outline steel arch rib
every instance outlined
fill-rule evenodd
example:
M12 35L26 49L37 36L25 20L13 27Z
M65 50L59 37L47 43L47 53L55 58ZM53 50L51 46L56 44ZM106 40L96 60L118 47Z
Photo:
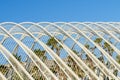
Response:
M26 47L28 46L26 46L20 41L15 38L3 28L1 26L0 28L8 34L6 35L9 35L12 39L13 37L13 40L21 46L21 47L31 59L34 63L39 69L41 72L40 66L39 68L38 64L33 60L36 59L40 62L41 65L42 63L42 67L43 65L45 69L49 71L48 72L52 75L52 77L57 80L59 79L47 68L47 66L35 55L34 54L29 48ZM34 58L35 59L32 58L33 56ZM28 53L29 53L29 54L28 55ZM32 55L32 56L31 57L31 55Z
M0 78L2 78L2 80L7 80L7 79L0 71Z
M86 37L89 41L92 42L101 52L104 53L107 55L107 52L103 49L100 47L82 32L80 30L72 25L71 25L74 29L76 29L79 33L82 34L83 36ZM120 68L118 67L119 70ZM111 61L111 60L108 60ZM119 64L118 65L119 66ZM103 54L104 55L104 54ZM109 56L109 55L108 56ZM106 56L107 57L107 56ZM110 56L111 57L111 56ZM108 58L109 59L109 58ZM116 61L115 61L116 62Z
M120 42L120 40L115 36L111 33L109 32L111 31L109 31L100 25L96 23L93 24L95 24L103 29L112 37L119 42ZM119 56L120 54L120 50L116 49L118 51L116 51ZM108 43L111 47L115 46L110 43L110 42ZM110 27L114 28L115 30L116 28L111 25L109 24L106 25L110 25ZM119 30L119 29L116 30L120 31ZM106 41L107 41L107 40L106 39Z
M15 27L15 26L14 25L14 27Z
M44 43L38 40L39 39L33 36L29 31L27 31L25 28L23 28L31 37L33 37L40 45L43 46L44 49L49 53L49 52L53 54L50 54L52 58L53 57L53 59L56 61L56 63L58 63L59 66L60 67L62 68L62 70L64 70L62 67L56 60L58 59L62 63L62 65L64 65L65 68L66 68L66 70L68 70L76 79L79 79L79 77L58 57L58 55L55 54L54 51L52 51L49 47L47 47L47 45L44 44ZM20 26L20 25L19 25ZM53 56L54 56L54 57Z
M54 26L59 28L57 25L50 23L49 24L54 25ZM77 43L80 44L74 40L71 36L70 38L72 38L73 41L75 41L75 43L77 44ZM64 33L66 34L65 31L63 30ZM84 50L82 46L82 49ZM91 57L88 53L89 56ZM95 62L97 64L97 63ZM62 30L62 29L61 29ZM69 35L69 34L68 34ZM68 36L69 37L69 36ZM81 47L81 46L80 47ZM91 59L92 59L92 58Z
M101 38L111 46L115 51L115 53L116 51L119 56L120 54L120 50L115 47L114 45L109 42L104 38L91 28L88 27L90 30L91 30ZM87 26L89 26L85 24L87 28ZM112 27L112 26L111 25L111 27Z
M30 75L24 68L17 60L18 59L15 59L11 53L2 45L0 43L0 50L6 59L12 64L12 62L8 59L11 58L18 67L26 74L27 78L31 79L29 80L34 80ZM17 69L13 67L15 65L12 65L13 68L17 73L19 76L20 74L19 70L18 72ZM24 80L21 76L19 77L23 80ZM7 57L8 55L9 57L10 58Z
M64 71L66 70L63 70L63 71L70 80L71 80L70 76ZM29 24L36 25L34 23L28 22L24 22ZM25 23L22 23L19 25L23 24ZM39 26L38 24L37 26ZM39 38L38 37L38 39L39 39ZM61 66L60 65L60 67L61 67Z
M64 71L63 71L68 78L70 80L71 80L70 76ZM36 41L32 44L32 48L34 46ZM39 40L40 37L42 36L38 37Z
M108 72L107 74L109 74L109 71L107 71ZM110 74L111 75L115 77L114 75ZM70 25L69 23L65 23ZM95 43L91 40L92 42ZM106 70L107 70L107 67ZM75 29L74 27L73 27ZM78 31L78 32L80 32ZM72 25L71 25L72 26ZM84 36L84 35L83 35ZM99 46L98 47L99 47ZM101 50L100 50L101 51ZM101 69L102 70L102 69Z
M107 32L105 33L109 33L108 34L119 42L120 42L120 40L115 36L108 30L99 24L95 23L91 23L97 25L98 26L104 30ZM109 23L108 25L110 25Z
M110 27L111 27L116 30L118 31L119 34L120 32L119 28L115 27L115 24L114 26L115 23L112 23L112 24L108 22L109 23L104 23L110 25ZM120 25L120 24L116 23L117 24Z
M56 25L52 23L48 23L55 26L53 27L55 27L60 30L66 35L70 38L83 49L93 61L98 65L101 64L99 65L103 67L103 68L107 68L94 56L88 49L85 48L87 47L85 47L80 43L74 39L67 33L61 28ZM113 78L113 77L117 80L119 79L113 75L110 77ZM106 70L109 72L109 70L107 69ZM90 54L89 55L89 53L90 53ZM94 59L95 60L93 60L93 59ZM99 63L100 64L98 64L98 63ZM99 67L100 66L98 66L98 67Z
M71 70L69 70L71 69L67 67L66 69L70 69L68 70L72 73L70 74L73 74L74 77L78 79L77 75ZM38 40L35 41L38 41L39 44L41 45L41 44L37 38L36 38L32 35L33 38ZM54 56L53 60L57 55L55 55L55 57L54 55L56 53L52 52L53 54L53 55L51 55L51 54L49 55ZM42 44L43 48L48 49L48 46L47 48L45 47L46 45L44 47L44 44ZM56 63L58 63L58 64L62 69L62 65L61 67L58 62L57 62L55 58ZM64 64L62 60L61 60L63 64L66 65L65 62ZM50 52L48 50L45 51ZM50 51L51 51L51 50L50 49ZM58 58L60 57L57 57ZM59 60L60 60L61 59L59 59ZM65 67L66 67L67 66L65 66Z
M67 78L71 79L71 75L70 77L68 73L69 73L77 79L81 79L75 73L75 72L70 69L62 60L55 52L44 43L40 40L38 35L37 37L33 35L34 33L40 35L39 32L32 32L29 28L32 29L34 30L34 28L29 26L30 27L28 28L24 28L24 24L26 24L38 27L41 30L46 34L44 35L49 35L50 37L54 37L57 42L63 47L71 57L84 72L89 75L91 73L90 77L94 77L97 79L99 79L97 75L79 58L68 46L58 40L53 34L58 34L56 35L60 34L58 33L66 35L67 38L69 38L74 41L74 44L77 44L92 60L99 68L102 72L102 74L104 74L110 77L110 78L114 78L114 79L118 80L119 77L114 75L111 71L109 73L109 69L96 58L94 54L93 56L92 52L84 46L85 45L81 43L72 37L69 33L71 31L73 31L74 32L73 30L66 31L60 27L59 28L59 23L62 23L62 25L69 25L70 29L74 29L76 34L82 35L85 39L86 37L87 41L89 41L100 50L105 57L109 60L111 64L113 64L116 69L120 71L120 65L114 60L112 56L111 56L100 46L96 43L89 37L83 32L76 27L74 26L77 26L71 23L73 23L77 24L84 25L86 29L90 29L93 33L94 34L101 38L111 46L118 55L120 55L120 50L113 44L108 41L108 39L105 39L103 35L99 34L95 29L93 29L90 27L89 26L93 24L101 30L102 29L107 32L104 32L104 34L109 34L110 37L115 39L118 42L120 42L120 40L112 33L102 26L103 23L111 27L112 29L117 30L116 33L120 33L120 29L119 31L118 28L114 27L115 25L108 23L101 22L101 24L99 24L96 22L68 22L70 23L62 22L50 23L50 22L42 22L38 23L28 22L17 23L11 22L3 22L5 23L0 23L0 29L6 33L0 34L4 36L1 42L0 46L0 50L3 55L8 61L13 68L20 77L22 80L22 77L19 72L21 71L17 71L16 67L12 64L11 60L8 59L8 55L6 58L5 52L7 55L11 54L10 56L12 56L12 60L14 60L14 56L6 48L1 44L9 37L10 37L17 43L12 52L16 51L18 45L21 47L30 58L33 62L38 68L46 79L48 80L47 75L48 74L44 74L45 69L53 78L58 80L58 79L50 70L38 57L32 50L32 49L27 47L22 41L26 36L28 36L32 37L32 39L44 48L58 65L63 71L67 77ZM10 30L5 29L2 25L2 24L14 25ZM47 26L49 26L47 27L53 26L55 33L48 32L50 31L46 29ZM22 40L19 40L12 35L13 34L22 34L21 39ZM14 29L20 30L16 28L19 27L22 32L14 32L13 28ZM44 29L44 23L47 25ZM24 68L21 64L15 63L18 65L20 65ZM31 76L28 72L27 75L27 76ZM41 68L40 68L39 64L42 64ZM118 23L114 22L116 23L114 24L120 24ZM34 46L34 42L33 45L30 47ZM41 24L39 23L43 23L43 25ZM37 61L37 62L35 61L36 59ZM25 36L24 34L25 31ZM27 72L26 69L25 71ZM33 79L32 76L31 78ZM13 33L12 31L13 29ZM73 32L72 34L74 34ZM87 24L88 23L90 24ZM43 68L44 67L46 68Z
M98 76L97 78L96 74L93 73L87 66L80 58L77 58L79 57L75 55L74 52L65 45L60 42L55 38L56 41L66 50L73 59L74 60L75 60L75 61L78 65L81 69L82 68L83 72L84 70L88 75L90 74L86 72L85 69L83 69L85 67L90 73L92 73L95 78L98 79ZM48 33L52 38L53 36L45 29L44 31ZM80 66L82 65L81 64L84 65L84 67ZM76 57L78 61L77 61L75 59ZM78 62L80 62L80 65L79 63ZM43 30L43 29L42 28L42 30ZM75 58L74 59L74 57L75 57Z
M110 45L115 51L115 53L116 51L119 56L120 54L120 50L119 50L113 45L104 38L91 28L90 29L88 25L82 23L78 23L78 24L82 24L86 26L87 27L91 30L97 35Z
M106 56L111 63L112 61L112 64L117 65L115 66L119 69L117 70L120 70L120 65L108 54L107 54L105 50L98 46L100 48L97 48L102 50L99 50L105 53L104 55L106 55ZM91 28L86 25L86 27L90 29L101 38L104 40L109 44L109 42L104 38ZM115 51L117 49L116 47ZM85 24L84 23L84 25L85 25ZM92 40L92 42L93 42L93 41ZM111 45L111 47L112 47L112 46Z
M39 69L45 77L47 80L49 79L47 77L42 70L38 67L39 68ZM36 61L32 61L36 64L35 65L39 66L37 64L37 63L34 62ZM6 38L3 39L3 40L4 41ZM15 44L18 45L20 44ZM24 38L24 37L23 36L23 38ZM13 49L13 51L14 51L14 50ZM28 56L29 56L29 55L28 54ZM32 60L33 60L33 59L32 58Z
M93 63L95 59L96 60L98 60L94 63L98 64L99 63L101 65L97 66L102 70L103 69L99 67L102 66L104 69L105 67L108 73L106 74L109 74L109 70L97 59L94 55L83 46L82 45L81 43L77 42L73 39L73 38L69 36L69 34L68 34L61 28L60 28L56 25L52 23L48 23L52 25L53 25L59 29L64 33L68 35L69 38L70 38L74 41L75 41L76 44L78 44L87 54L88 52L88 55L93 61ZM115 76L111 74L112 76L113 77L117 79L117 77L115 77ZM92 59L93 57L94 59L94 60ZM90 52L90 56L89 54ZM91 58L91 56L92 56L92 57ZM87 51L87 52L86 52L86 51Z
M79 65L79 67L84 68L84 67L87 67L87 70L94 75L98 79L98 77L96 76L96 74L93 73L86 65L84 62L78 58L77 56L75 56L74 52L72 51L66 46L62 44L61 42L58 41L51 33L49 33L45 28L42 28L42 26L39 25L37 25L35 23L30 23L36 25L36 27L38 27L40 28L46 32L46 34L48 34L49 36L54 37L55 39L70 55L75 61ZM85 66L84 67L81 67L81 65L78 62L81 61L80 63ZM79 59L78 61L75 60L74 57L76 58L77 57L77 59ZM82 70L85 71L87 74L90 74L85 71L85 69ZM73 56L71 55L72 52ZM39 23L38 24L39 24ZM73 56L74 56L74 57Z
M32 24L36 25L37 28L37 26L46 32L46 34L51 35L49 36L53 37L53 35L47 31L47 30L42 28L42 26L38 25L35 24L30 22ZM63 46L64 49L64 45L63 45L54 37L57 42L62 46ZM68 50L67 52L69 53ZM77 63L76 60L75 62ZM38 24L39 24L39 23L38 22ZM70 50L70 49L69 48L69 50ZM71 57L72 57L72 56L71 55ZM80 65L79 64L79 66L80 66Z
M97 48L102 50L99 50L105 53L104 56L105 54L107 58L114 66L115 64L115 68L116 66L119 71L120 69L120 65L108 54L107 54L105 50L98 46L100 48ZM104 38L91 28L90 27L86 25L86 27L87 27L91 30L97 35L109 44L116 52L119 50L115 47L109 42ZM80 24L82 24L81 22ZM85 24L84 23L84 25L85 25ZM116 51L116 50L117 50L117 51Z
M117 30L113 32L119 33L120 32L119 28L115 27L115 25L113 24L117 24L120 25L118 23L112 23L108 22L102 23L97 23L96 21L95 25L96 23L99 27L99 25L102 26L101 24L104 24L108 26L114 30L114 29ZM109 31L113 36L115 35L113 34ZM108 29L106 28L105 28L106 30ZM118 38L116 36L114 37ZM108 32L107 34L109 34ZM119 39L115 39L117 40Z
M82 32L76 27L73 26L74 25L68 24L72 26L71 27L72 27L76 30L86 38L91 42L101 51L103 52L101 53L106 53L107 54L105 51L94 42L89 38ZM110 72L110 75L111 73L113 77L115 75ZM109 71L107 71L107 73L108 75ZM104 70L101 71L104 72ZM105 69L107 70L107 68Z
M66 70L70 71L71 74L77 79L79 79L79 77L66 65L54 52L48 47L43 43L33 36L30 32L20 25L16 24L17 23L13 23L11 24L15 24L19 27L24 30L33 38L37 41L38 41L38 42L42 47L43 45L44 50L45 48L47 52L51 52L52 56L50 57L54 56L53 59L55 58L59 60L62 64L63 65L65 65L63 66L67 69ZM23 44L20 42L18 42L22 44L23 45L21 46L25 45ZM24 46L24 47L25 47L26 46ZM34 56L35 56L35 55L34 54ZM57 61L56 60L56 62L57 62Z
M117 30L118 31L114 31L118 33L120 32L119 28L115 27L116 26L112 23L107 22L103 24L106 24L112 28L113 29ZM117 23L116 23L116 24L120 25Z

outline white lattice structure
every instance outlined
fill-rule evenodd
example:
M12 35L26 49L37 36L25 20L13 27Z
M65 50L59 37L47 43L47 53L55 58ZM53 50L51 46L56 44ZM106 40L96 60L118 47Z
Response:
M2 22L4 23L0 23L0 56L1 60L0 61L0 65L6 68L4 72L3 70L3 73L1 68L0 78L4 80L31 80L35 80L35 77L32 76L36 73L29 72L31 68L32 70L32 66L36 66L38 70L37 72L37 76L41 75L47 80L61 80L58 75L51 71L49 66L53 64L53 59L67 78L65 79L71 80L76 79L74 80L79 80L84 79L88 77L91 80L101 80L103 79L103 75L109 78L110 79L120 80L119 76L120 72L120 65L116 60L116 56L120 55L120 23L116 22L58 22L54 23L48 22L41 22L37 23L29 22L16 23L12 22ZM70 56L79 68L80 69L84 72L84 77L82 78L72 69L68 66L66 61L64 60L67 60L67 56ZM60 56L57 55L55 50L51 49L51 47L47 45L46 44L47 40L51 38L52 36L62 48L60 52ZM52 60L47 60L48 62L43 61L36 55L34 51L36 49L40 49L45 50L47 57ZM90 62L88 63L86 58L86 54L90 59L90 60L94 65L95 69L91 69L91 67L87 64L91 64ZM109 49L113 49L112 55L110 55L111 52L106 48L102 46L105 42L109 45ZM13 55L13 54L17 54L21 56L21 62L18 61ZM102 39L101 43L100 44L95 42L96 38ZM105 62L103 62L98 58L103 55L104 61ZM114 75L114 70L118 70L117 75ZM76 53L72 49L77 50L78 54L74 54ZM110 66L106 65L107 61L112 66ZM89 48L85 46L86 44L92 47ZM100 74L98 76L98 69L100 70ZM12 74L15 74L19 77L16 77ZM82 56L84 57L79 57ZM42 79L37 79L40 80Z

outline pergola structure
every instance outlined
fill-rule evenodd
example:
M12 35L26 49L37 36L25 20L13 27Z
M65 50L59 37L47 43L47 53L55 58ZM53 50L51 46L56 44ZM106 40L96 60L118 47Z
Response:
M17 23L11 22L2 22L4 23L0 23L0 69L0 79L7 80L63 80L84 80L98 80L107 79L120 80L120 62L119 58L120 54L120 23L118 22L38 22L40 23L28 22ZM38 56L36 53L38 51L42 51L44 52L47 59L46 61L43 61L43 57ZM53 42L48 44L47 45L47 41L51 39L52 37ZM52 71L51 67L57 66L57 68L53 68L58 70L56 71L57 70ZM50 45L54 45L55 46L50 46ZM59 48L57 47L56 46L59 46ZM34 72L33 70L34 67Z

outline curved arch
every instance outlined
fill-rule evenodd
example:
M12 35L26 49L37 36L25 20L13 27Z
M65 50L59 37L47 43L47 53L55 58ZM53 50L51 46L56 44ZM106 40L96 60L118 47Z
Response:
M76 30L86 38L96 46L102 53L106 53L107 54L105 51L94 42L82 32L77 28L72 25L70 26L72 27ZM114 75L107 70L107 67L106 70L107 74L110 73L113 77ZM105 70L101 71L104 72L104 71ZM70 24L69 23L69 25L70 25Z
M87 49L85 48L87 47L85 47L80 43L74 39L67 33L61 28L56 25L52 23L49 24L54 25L54 27L58 28L60 30L66 35L70 38L83 49L94 62L96 63L101 70L104 68L107 70L108 73L109 71L97 58ZM111 74L107 73L109 76L110 74L112 79L113 77L118 80L118 78ZM90 53L90 54L89 55L89 53ZM94 59L95 60L93 60L93 59ZM99 67L99 65L100 65L100 66ZM100 68L101 67L103 68Z
M73 59L74 60L76 60L74 61L80 66L78 67L83 68L81 69L84 71L88 74L90 74L85 71L85 69L83 69L85 67L86 67L86 68L89 72L93 73L93 74L98 80L97 76L95 76L95 75L83 62L79 59L79 61L76 61L77 60L75 59L74 58L73 56L77 57L78 60L78 58L79 57L75 56L74 52L70 50L67 46L64 45L60 42L50 33L44 28L41 26L37 25L33 23L31 23L37 26L46 32L46 34L47 34L52 37L54 37L55 40L65 49L67 49L67 51L69 54ZM83 65L84 65L84 67L82 67L81 66L78 62L79 62ZM80 62L80 61L81 61L81 62Z
M102 50L99 50L105 53L104 55L106 55L106 56L111 63L112 61L112 64L117 65L115 66L119 69L117 70L120 70L120 65L108 54L107 54L105 50L98 46L100 48L97 48ZM96 32L91 28L87 26L85 27L87 27L93 31L96 33L94 34L98 34L97 35L108 43L109 43L106 39L102 37ZM117 49L118 48L114 49L117 50ZM91 41L93 42L92 39ZM110 46L112 47L111 44ZM96 44L96 46L97 46L97 45Z
M63 66L63 64L67 71L68 70L76 79L79 79L79 77L54 53L54 51L51 50L49 47L47 47L48 46L41 42L41 41L38 40L39 39L33 36L32 34L30 34L30 32L25 29L24 30L31 35L31 37L33 37L40 45L43 46L43 47L49 53L49 52L53 54L50 54L51 56L56 62L58 65L63 71L66 71L62 68L61 64L60 64L57 62L57 58L59 60L59 62L61 62ZM46 49L46 48L48 48ZM48 49L48 50L47 50Z
M107 52L103 49L100 47L88 37L82 32L77 28L72 25L70 26L73 27L75 29L81 34L85 37L91 42L101 51L103 52L101 53L105 53L107 56ZM113 60L113 59L114 58L110 58L112 57L108 55L108 58L110 62L111 60L110 59L115 62L115 65L116 63L117 62ZM120 71L120 65L117 63L118 68ZM70 24L69 23L69 25L70 25ZM114 64L114 63L113 63L113 64Z
M39 66L34 60L35 59L37 59L40 63L41 65L42 63L42 67L43 65L45 69L51 74L54 79L58 80L58 79L48 68L39 58L35 55L34 54L31 50L20 41L15 38L8 32L3 28L0 26L1 29L7 33L7 35L8 35L12 38L13 38L15 42L21 46L21 47L31 59L38 68L41 72L42 71ZM42 74L44 75L43 72ZM29 54L28 55L28 53L29 53ZM34 58L33 59L33 57L34 57ZM47 77L46 76L46 78L47 78Z
M5 76L0 72L0 78L3 80L7 80Z
M76 79L79 79L79 77L48 47L45 44L38 40L36 37L33 36L28 30L25 29L24 27L21 26L22 26L17 24L16 25L18 25L18 27L19 27L28 33L33 38L49 53L50 52L51 57L53 57L53 59L56 61L56 63L58 63L56 60L59 60L59 62L61 62L62 63L62 65L64 65L65 68L66 68L66 70L68 70ZM21 44L23 46L24 44L22 44L21 42L17 42ZM26 48L26 46L23 47ZM60 66L61 64L58 64ZM63 66L61 66L62 68ZM12 23L15 24L15 23ZM32 55L35 56L35 55ZM13 37L13 38L15 38ZM54 57L53 56L54 56ZM36 58L37 58L37 57Z
M117 41L115 42L120 42L120 40L111 32L116 32L116 34L118 34L120 33L120 29L119 31L118 28L114 27L113 23L116 24L120 24L120 23L113 22L109 23L100 22L100 24L96 22L57 22L53 23L47 22L41 22L37 23L29 22L16 23L12 22L3 22L5 23L0 23L0 28L3 32L0 34L4 36L3 37L0 46L0 52L1 50L2 54L5 53L4 56L12 66L14 70L21 78L22 80L22 77L19 72L20 72L17 68L16 70L16 66L17 65L21 65L24 69L23 65L17 63L14 65L13 65L11 60L8 59L8 55L6 58L5 54L10 55L8 54L12 54L10 52L6 52L7 50L2 44L8 36L9 37L10 37L17 43L12 52L17 51L17 46L20 46L22 49L28 56L34 64L35 65L36 65L41 74L48 80L48 77L50 76L53 78L58 80L58 79L52 71L51 73L51 71L45 62L42 62L38 56L33 52L32 47L35 43L34 42L38 43L41 47L42 46L45 50L52 58L67 77L68 79L72 79L73 77L77 79L82 79L77 76L79 75L74 73L76 72L72 70L58 55L57 56L54 50L53 50L43 42L39 39L39 35L44 34L54 38L60 46L64 47L63 48L75 62L80 69L92 79L93 77L97 79L99 79L98 75L88 67L88 65L81 59L72 51L70 46L65 44L64 41L66 38L70 38L73 42L74 43L72 47L76 44L86 53L95 65L95 66L99 68L102 73L100 74L107 76L112 79L113 78L117 80L118 80L119 77L114 75L111 70L107 68L95 55L90 52L91 50L86 48L82 43L77 40L77 36L75 40L71 34L76 34L80 36L83 36L84 38L95 46L99 49L101 53L104 53L104 55L110 63L114 65L114 68L120 71L120 65L114 60L112 56L111 56L100 46L96 43L89 37L86 34L87 31L91 31L89 32L101 38L111 46L118 55L120 55L120 51L116 46L116 45L109 42L108 39L112 38ZM34 41L31 46L31 48L28 48L22 41L26 36L30 36ZM59 34L64 34L64 37L62 42L61 42L58 40L56 35L58 35ZM111 27L109 28L114 30L108 31L108 28L104 28L102 25L102 24ZM21 36L19 41L16 37L13 36L17 34L20 34ZM7 25L14 25L10 27L10 29L5 28L3 27ZM107 38L104 38L105 33L108 34L110 37L106 39ZM97 33L101 31L104 32L104 35ZM50 31L49 27L52 27L53 28L53 32ZM92 25L94 25L97 27L93 28L89 27ZM36 26L37 31L35 31L34 27L31 26ZM74 27L78 25L80 25L80 28L76 27ZM68 26L70 29L65 28L65 26ZM28 75L26 76L33 76L28 73L27 73ZM12 60L14 59L13 55L11 56ZM49 76L46 75L50 74ZM63 29L61 28L62 26L63 28ZM16 29L17 31L17 32L15 31ZM34 35L38 34L37 35L37 36ZM24 70L27 71L27 70L28 69ZM30 26L25 26L28 25ZM95 28L98 27L97 29ZM40 33L39 31L40 28ZM5 50L3 49L5 48ZM28 61L27 63L29 63ZM42 67L41 65L42 63ZM79 37L78 38L79 40Z
M101 38L106 42L116 51L119 56L120 54L120 50L118 49L113 45L100 35L93 29L88 26L90 25L83 24L87 26L86 27L93 31L93 32Z
M21 75L21 71L20 73L19 70L16 68L15 68L13 63L15 63L17 66L18 67L24 72L25 75L26 73L27 78L31 79L29 80L34 80L30 75L29 73L28 75L28 73L23 67L13 56L12 54L11 56L11 54L8 50L4 48L5 47L0 44L0 50L4 56L8 61L11 65L15 71L19 76L22 80L24 80ZM8 59L10 58L13 60ZM9 57L9 58L8 58L8 57Z

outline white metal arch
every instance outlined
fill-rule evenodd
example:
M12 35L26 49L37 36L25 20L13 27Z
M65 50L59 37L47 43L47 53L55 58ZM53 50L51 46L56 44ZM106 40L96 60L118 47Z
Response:
M101 50L99 51L103 51L101 52L107 55L107 57L110 57L108 58L110 62L111 61L116 62L112 64L115 64L113 65L117 64L118 68L119 71L120 69L120 65L112 58L110 58L112 57L108 55L106 51L105 53L105 50L100 47L88 37L82 32L78 29L72 25L71 26L79 32L89 40L97 47L99 47L97 48ZM70 25L70 24L69 23L69 25Z
M59 65L59 67L61 67L62 70L64 71L64 69L62 68L62 66L57 62L57 59L65 66L66 70L70 71L72 75L77 79L79 79L78 76L56 54L54 54L50 56L54 56L53 59L55 59L56 63ZM39 44L42 45L44 49L46 49L47 52L49 52L49 49L51 53L55 53L51 49L38 40L38 38L34 37L32 34L30 34L30 32L25 29L26 32L28 32L29 34L31 35L31 37L33 37L36 41L38 41ZM48 48L48 50L46 48ZM58 58L56 59L56 58ZM44 46L43 45L44 45ZM46 48L45 47L46 47Z
M38 22L40 23L28 22L17 23L11 22L3 22L5 23L0 23L0 29L5 33L0 33L2 35L4 34L4 36L2 39L0 46L0 50L2 54L12 66L12 67L20 77L23 80L24 80L19 72L20 72L15 66L12 62L8 57L11 56L12 60L13 60L17 61L15 62L26 75L30 80L34 80L34 79L24 68L11 54L12 53L8 51L7 48L4 47L2 43L9 37L10 37L18 44L14 47L13 52L18 50L17 50L19 45L23 50L29 57L37 67L40 71L43 76L44 76L46 80L49 80L48 76L43 72L47 71L55 80L60 80L56 76L49 68L45 63L41 61L37 55L36 56L32 50L32 46L34 46L35 43L33 43L33 44L30 49L24 44L23 45L22 39L23 39L27 36L28 36L32 37L35 41L36 42L44 48L49 54L52 58L57 64L60 68L65 74L69 80L73 80L72 79L73 76L76 80L80 80L81 78L80 79L76 73L67 65L66 64L58 55L43 42L39 40L39 35L40 35L38 31L33 33L32 33L31 29L34 29L33 25L34 26L40 29L40 31L44 34L54 38L63 48L67 52L80 68L84 71L86 75L89 75L89 79L93 79L93 77L97 80L101 80L98 75L85 64L87 63L85 63L71 50L69 46L65 45L64 42L61 42L54 36L57 32L59 35L59 33L64 35L66 36L64 39L64 40L68 38L69 38L74 41L73 48L75 43L76 44L84 51L103 73L111 79L119 80L119 77L114 75L104 64L99 61L96 56L92 54L89 49L88 49L81 43L72 37L69 33L82 35L84 37L100 50L106 57L114 66L116 68L120 71L120 65L114 60L112 56L111 56L102 48L98 45L89 37L83 32L82 33L82 29L80 30L81 29L75 26L79 24L82 25L84 25L87 30L88 31L92 30L91 31L99 37L101 38L111 46L118 55L120 55L120 51L116 46L111 43L96 31L96 29L90 27L90 25L95 24L95 26L99 28L100 29L99 31L105 30L104 31L103 33L107 33L108 34L118 42L120 42L120 41L112 32L116 32L114 30L117 30L116 34L117 33L120 33L120 30L110 23L119 24L119 21L118 23L112 22L100 22L101 24L105 24L109 26L110 26L111 29L115 29L112 31L112 30L110 31L106 28L96 22L58 22L53 23L47 22ZM67 25L71 28L66 31L59 26L59 23L64 24L62 25ZM58 29L58 32L56 29L55 33L49 32L48 28L49 28L52 27ZM10 25L10 24L14 25L9 30L5 29L3 25ZM22 34L21 39L19 40L12 35L15 34ZM1 74L0 75L1 78L6 79L6 77ZM39 34L36 38L34 35L33 35L34 33ZM27 28L23 26L26 25L32 25L28 27L29 28ZM13 34L12 30L15 30L16 28L18 32L14 32ZM19 28L24 32L19 32L19 29L17 29L17 27ZM42 68L38 65L42 64ZM48 26L43 26L43 24L47 25ZM8 56L6 56L6 55L4 55L5 52ZM36 59L38 62L38 63L35 61ZM72 24L75 23L76 23L76 25ZM71 31L75 30L74 31L74 32ZM54 32L54 28L53 31ZM44 66L44 70L43 68ZM90 24L87 24L88 23ZM79 40L79 37L78 38Z
M58 62L56 60L59 60L62 64L63 65L65 66L66 70L70 71L71 74L77 79L79 79L77 75L63 62L53 51L41 42L30 33L30 32L20 25L15 23L11 23L14 24L18 25L18 27L22 28L24 30L32 37L37 41L40 43L38 44L40 44L44 47L42 48L45 48L47 52L51 52L51 57L52 55L53 59L55 59L56 63ZM19 41L18 43L17 39L16 41L19 45L20 42L21 47L22 45L24 50L24 47L26 49L27 48L24 44ZM35 58L38 59L38 62L39 60L37 56L36 55L32 55L37 57ZM14 36L13 38L12 36L12 34L11 37L15 40ZM59 63L58 64L60 67ZM25 49L24 51L26 51ZM45 46L43 46L43 45L44 45ZM54 56L55 57L53 57L53 56ZM54 76L54 78L55 78L55 77ZM56 77L56 79L57 79L57 78Z
M93 73L95 77L98 79L96 75L80 60L80 58L77 57L74 53L74 52L70 50L68 47L62 44L51 34L45 28L42 28L42 26L37 25L39 27L46 32L46 34L48 34L49 36L54 37L55 39L58 43L61 44L62 47L63 47L64 49L67 49L67 52L70 53L70 56L74 59L77 64L82 68L86 67L86 69L88 69L88 70L90 73ZM81 61L80 63L85 66L84 67L81 67L81 65L78 63L78 61L76 61L73 56L77 57L77 59L79 59L79 61ZM89 73L87 73L84 68L83 71L85 71L88 75ZM35 23L34 25L36 25ZM33 23L32 23L33 24ZM69 51L70 51L70 52ZM72 54L71 53L72 53Z
M0 78L2 78L2 80L7 80L5 76L0 72Z
M100 49L101 52L104 53L103 55L108 53L106 52L94 42L82 32L77 28L72 25L70 26L73 27L75 29L85 37L91 42L99 49ZM104 72L104 71L105 70L101 71ZM109 71L106 72L109 73ZM110 74L112 74L111 72ZM69 23L69 25L70 25L70 24ZM109 58L108 57L108 59L109 59ZM119 69L119 68L118 67L118 69ZM107 69L106 68L106 70L107 70ZM113 74L113 76L114 76L114 75Z
M14 67L15 65L16 64L20 69L22 71L27 75L25 76L31 80L34 80L30 75L22 66L11 54L8 50L4 48L5 47L0 44L0 50L2 53L6 58L6 60L7 58L10 64L11 64L13 68L22 80L24 80L21 75L22 73L19 72L17 68ZM9 59L10 58L14 59L13 60L13 63L11 59L10 61ZM15 64L13 64L14 62ZM6 53L6 54L5 55L5 53ZM9 58L8 58L8 57L9 57Z
M22 42L20 42L16 39L8 32L3 28L1 26L0 28L4 31L12 38L17 42L15 43L18 43L28 55L35 64L39 69L41 72L41 70L37 64L34 60L34 59L31 58L31 54L30 56L26 50L25 51L24 45L23 47L20 43ZM43 75L45 76L44 73ZM29 51L30 51L30 50L29 49ZM43 66L44 66L44 65L43 64ZM13 67L14 67L14 66L13 65ZM47 68L47 67L46 66L46 68ZM47 77L46 76L46 78L47 78ZM31 80L32 80L32 79L31 78Z
M35 58L41 63L39 64L43 64L41 65L44 66L45 69L48 70L49 73L51 73L52 77L57 80L58 79L47 67L38 57L39 56L34 55L33 51L32 51L28 48L26 47L28 46L26 46L18 40L15 38L8 32L3 28L1 26L1 29L5 31L9 36L13 38L16 42L17 43L19 44L19 47L20 45L27 54L28 55L39 69L41 72L41 70L38 64L34 61ZM17 23L12 23L15 24ZM27 53L32 53L30 54ZM36 57L34 58L33 58L32 57ZM32 55L33 55L34 56L32 56Z
M110 74L108 69L94 56L89 50L80 43L74 39L67 33L61 28L60 27L52 23L49 24L55 25L54 27L58 28L60 30L70 38L83 49L93 61L95 61L95 63L99 65L97 66L102 70L103 67L105 70L106 68L107 74L111 76L111 79L113 76L116 80L118 78L116 77L112 74ZM101 66L102 68L100 68ZM90 54L89 55L89 53L90 53ZM93 59L94 59L95 60L93 60Z

